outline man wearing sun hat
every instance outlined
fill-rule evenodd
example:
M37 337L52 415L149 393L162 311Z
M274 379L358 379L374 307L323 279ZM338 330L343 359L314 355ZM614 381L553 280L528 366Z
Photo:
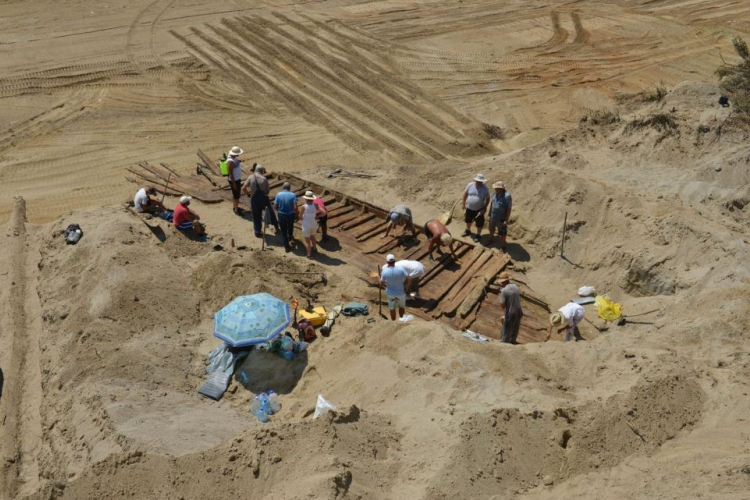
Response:
M463 196L462 203L462 207L465 211L464 221L467 227L461 236L471 236L474 241L479 241L482 229L484 225L486 212L490 199L490 195L489 190L486 185L486 180L483 174L479 173L466 187ZM477 230L477 234L472 236L471 231L472 223L476 223Z
M239 199L241 195L241 180L242 172L241 165L242 161L239 157L244 152L239 146L234 146L228 153L228 157L226 161L228 173L227 179L231 189L233 198L233 210L236 215L242 215L242 211L239 207Z
M585 312L584 308L580 305L570 301L556 312L550 315L549 322L550 324L546 341L550 338L554 329L559 334L564 332L566 342L574 338L578 339L580 336L577 326L583 319Z
M504 320L501 335L501 342L512 344L516 344L518 334L523 316L523 311L521 305L519 288L514 284L510 283L510 275L506 272L502 272L499 276L498 283L502 288L500 295L500 304L504 311Z
M396 310L401 318L405 315L406 291L411 285L411 279L408 272L404 268L396 266L396 257L392 254L388 254L386 258L386 265L382 270L380 278L380 287L385 286L387 300L391 318L394 322L397 318Z
M494 234L497 231L501 238L501 249L506 252L507 225L511 214L512 206L512 198L510 194L506 189L505 184L501 181L497 181L492 186L495 191L491 198L490 209L489 238L488 243L492 243L494 239Z

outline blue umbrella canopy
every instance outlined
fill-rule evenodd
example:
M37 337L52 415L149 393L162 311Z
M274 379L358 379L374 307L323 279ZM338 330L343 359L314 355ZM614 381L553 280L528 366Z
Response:
M271 341L289 325L291 318L288 304L266 292L252 295L239 296L215 314L214 319L214 335L233 347L241 347L265 343Z

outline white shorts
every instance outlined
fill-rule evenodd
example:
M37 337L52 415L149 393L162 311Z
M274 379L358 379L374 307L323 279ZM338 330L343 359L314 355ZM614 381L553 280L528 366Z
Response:
M317 225L311 227L307 227L303 226L302 229L302 234L304 238L310 238L314 236L317 231Z

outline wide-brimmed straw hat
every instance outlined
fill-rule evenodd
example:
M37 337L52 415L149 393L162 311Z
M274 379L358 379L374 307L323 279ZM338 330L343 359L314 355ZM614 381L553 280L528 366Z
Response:
M229 152L230 157L231 156L238 156L242 154L243 154L244 151L239 147L237 146L233 146Z
M312 191L306 191L305 196L304 194L303 199L312 201L316 199L317 198L316 195L314 195Z
M255 171L258 172L266 172L266 170L265 166L261 164L257 164L255 167Z
M559 329L568 326L568 322L564 315L558 311L550 315L549 321L552 326Z
M494 188L492 189L501 189L506 190L504 182L500 181L497 182L493 183L492 187Z
M480 173L474 179L474 181L484 183L486 183L486 179L484 175Z
M502 272L498 277L498 282L501 283L509 283L511 279L511 278L508 272Z

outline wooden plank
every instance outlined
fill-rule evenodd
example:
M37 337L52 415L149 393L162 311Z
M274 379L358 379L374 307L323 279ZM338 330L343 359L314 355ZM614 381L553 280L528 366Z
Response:
M214 176L220 176L220 167L218 163L213 161L200 149L198 149L197 153L199 157L203 162L203 165L209 169Z
M471 280L477 278L477 273L491 260L492 256L491 252L484 251L472 266L459 280L454 283L450 295L445 297L443 307L457 300L459 305L465 297L466 293L463 293L466 286ZM446 312L444 308L443 310L444 314Z
M449 260L453 262L452 256L448 253L443 254L445 255L440 256L426 273L420 281L420 286L424 286L435 278L441 272L446 269L446 265ZM460 247L456 253L456 256L460 259L472 249L465 245L464 247ZM468 266L468 263L463 264Z
M362 216L362 213L356 210L353 210L353 214L341 218L337 218L337 220L331 225L331 217L329 217L328 225L329 229L335 229Z
M345 215L354 211L356 209L349 205L344 205L338 208L328 211L329 222L332 219Z
M473 254L469 257L469 261L466 265L462 266L462 270L458 274L443 290L435 299L438 302L442 302L451 291L455 285L468 276L467 280L473 276L469 271L473 271L479 266L475 266L478 262L482 262L486 261L485 256L486 253L483 249L475 248ZM433 314L433 318L438 318L442 313L442 311L438 306Z
M341 225L340 226L342 231L348 231L356 227L358 227L367 222L377 217L373 214L366 213L361 215L357 218L346 223Z
M353 235L358 241L362 242L375 236L383 232L387 226L388 222L379 219L375 221L374 225L369 225L366 229L362 230L357 233Z

